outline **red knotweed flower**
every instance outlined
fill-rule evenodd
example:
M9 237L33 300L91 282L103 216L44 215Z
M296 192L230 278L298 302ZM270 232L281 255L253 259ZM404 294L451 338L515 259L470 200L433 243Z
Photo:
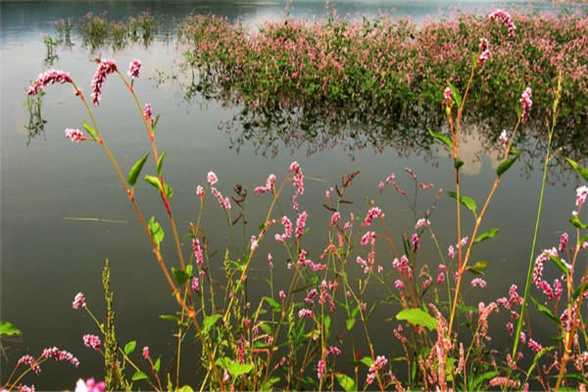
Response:
M360 243L362 246L366 246L370 245L372 246L375 244L376 234L374 231L367 231L362 237L360 241Z
M42 353L42 357L48 359L53 359L59 361L68 362L77 368L80 363L78 359L71 353L65 350L61 350L55 346L48 348L44 349Z
M509 138L506 130L503 130L500 135L498 139L498 142L505 148L509 141Z
M504 10L498 9L488 15L488 18L492 20L497 21L506 27L508 31L509 36L513 39L516 34L516 27L510 14Z
M382 218L385 216L382 210L378 207L373 207L368 210L366 217L365 217L363 222L364 226L371 226L374 220L378 218Z
M368 374L366 380L367 385L371 385L376 378L377 377L377 373L387 365L388 361L386 357L381 355L377 356L375 360L371 365L368 370Z
M84 307L86 307L86 299L84 294L80 292L74 297L74 300L72 305L73 309L78 310Z
M94 378L90 378L85 381L80 378L76 384L75 392L106 392L106 387L105 382L101 381L102 382L97 382Z
M95 106L99 105L101 99L103 87L105 82L108 75L113 73L117 71L117 66L114 60L100 60L97 68L91 82L91 93L92 101Z
M298 315L299 318L310 318L314 317L314 314L312 310L304 308L303 308L299 310Z
M274 191L277 178L274 174L270 174L266 180L266 182L264 186L258 186L254 188L255 193L260 194L266 193Z
M207 175L207 180L210 186L213 186L217 184L218 182L218 178L215 172L211 171L209 171Z
M78 129L75 129L67 128L64 133L66 138L75 143L80 143L87 140L88 139L83 132Z
M527 122L529 118L529 114L533 104L532 97L532 89L529 87L527 87L522 94L520 98L521 110L522 110L521 115L522 121L523 123Z
M279 242L284 242L292 237L293 230L293 226L291 221L290 220L287 216L283 216L281 220L281 222L284 228L284 233L282 234L275 234L275 240Z
M305 190L304 181L304 175L300 166L297 161L295 161L290 164L289 171L293 174L292 181L293 185L295 189L295 192L292 198L292 205L293 209L298 210L299 208L299 204L298 200L300 196L304 194L304 188Z
M341 215L339 211L337 211L333 213L330 218L330 225L334 226L335 225L338 223L341 218Z
M445 107L449 107L450 108L453 104L452 92L450 87L446 87L443 92L443 102Z
M151 104L150 103L146 103L144 106L143 115L145 120L151 122L153 118L153 109Z
M478 65L483 66L486 61L490 58L491 54L489 47L489 43L487 39L481 37L479 47L481 52L478 58Z
M200 281L198 277L193 277L191 281L191 288L194 293L199 293L200 291Z
M305 228L308 215L306 211L304 211L298 215L296 222L295 236L297 239L301 238L304 233Z
M471 280L470 285L473 287L482 288L486 288L487 286L487 282L483 279L478 277Z
M140 60L136 59L135 59L130 62L128 72L128 76L133 79L137 79L139 76L140 70L142 65Z
M202 199L204 197L205 191L203 186L202 185L198 185L196 188L195 192L198 197Z
M318 361L317 366L317 377L320 381L323 378L326 372L326 361L322 359Z
M218 203L223 209L227 211L231 209L231 203L229 198L228 197L224 197L220 191L218 191L218 189L212 186L211 191L212 195L216 198Z
M83 342L86 347L91 348L97 351L99 351L101 346L101 341L99 337L95 335L87 334L83 336Z
M543 346L532 338L529 338L528 342L528 346L530 349L536 353L542 350L543 348Z
M424 218L419 218L421 219L418 219L415 225L415 230L418 230L429 227L431 223L430 222L428 219Z
M148 360L150 357L150 351L149 346L144 346L142 350L142 355L145 360Z
M31 96L35 96L45 89L48 85L58 84L73 83L71 76L66 72L60 70L56 70L52 69L38 75L37 79L33 82L27 90L27 94Z
M17 366L25 365L30 367L31 371L32 371L36 374L38 374L42 371L40 366L35 359L35 358L30 355L23 355L17 362L16 366L19 367Z
M581 186L576 189L576 197L575 204L578 212L583 206L588 198L588 186Z
M204 254L202 246L199 239L193 239L192 242L192 249L195 262L198 265L202 265L204 262Z

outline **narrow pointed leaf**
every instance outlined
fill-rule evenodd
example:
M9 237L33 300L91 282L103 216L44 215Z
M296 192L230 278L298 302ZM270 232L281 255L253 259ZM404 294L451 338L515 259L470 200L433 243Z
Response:
M439 141L444 144L450 149L452 148L452 142L450 137L441 133L442 132L437 132L430 129L428 130L429 134L435 139Z
M86 131L90 137L93 141L98 142L99 140L98 134L96 130L88 124L85 121L83 124L83 127Z
M145 181L157 189L161 191L163 190L163 188L161 182L158 177L149 175L146 175L144 178Z
M134 186L135 185L139 175L147 159L149 154L147 153L133 164L131 168L128 173L127 180L127 181L130 186Z
M492 228L482 233L476 238L474 242L477 243L483 242L483 241L494 238L498 233L500 230L496 228Z
M513 164L517 161L520 156L520 153L517 153L502 161L497 168L496 171L497 176L502 176L505 172L511 168Z
M471 197L463 195L461 195L460 202L461 204L471 211L474 215L475 216L477 216L477 204L475 200ZM450 191L449 190L448 195L452 198L457 200L457 196L456 192Z
M154 218L153 216L149 218L148 223L148 227L153 240L155 244L159 247L161 242L163 241L165 237L165 233L163 229L155 217Z
M166 155L164 151L160 156L157 162L156 168L157 172L158 175L161 176L163 166L163 162L164 162Z
M576 173L582 177L585 181L588 181L588 168L582 166L572 159L566 158L566 160L568 163Z

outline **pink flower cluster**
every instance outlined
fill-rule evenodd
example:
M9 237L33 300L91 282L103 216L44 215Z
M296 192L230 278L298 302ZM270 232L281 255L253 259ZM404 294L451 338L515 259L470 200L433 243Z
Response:
M529 118L530 111L532 107L533 103L532 98L532 89L529 87L527 87L522 94L520 98L521 110L521 118L523 123L527 122Z
M431 224L429 220L425 218L421 218L419 219L418 219L415 225L415 230L420 230L429 227Z
M295 192L292 198L292 206L295 210L299 210L299 202L298 200L300 196L304 194L304 188L305 190L304 181L304 175L300 166L297 162L295 161L290 164L289 170L292 175L292 182L295 189Z
M489 43L487 39L481 37L479 47L481 52L478 58L478 63L481 67L490 57L491 53L489 47Z
M359 243L363 246L373 246L375 243L376 237L376 233L373 231L367 231L361 238Z
M375 219L382 218L385 216L382 210L378 207L373 207L368 210L366 217L364 218L363 225L366 226L371 226Z
M85 134L81 131L79 129L75 129L67 128L64 133L66 138L75 143L80 143L87 140L87 138Z
M540 254L536 258L534 267L533 271L532 280L537 289L541 291L546 295L549 300L552 300L556 298L561 294L560 290L555 290L547 281L543 279L543 271L545 262L549 261L550 257L558 257L558 252L556 248L552 248L550 249L546 249ZM554 282L554 286L560 286L557 280Z
M307 257L308 253L305 249L301 249L298 256L298 260L297 263L302 266L309 268L312 272L316 272L325 270L327 268L327 264L315 263L312 260Z
M445 107L449 107L450 108L453 104L452 92L450 87L446 87L443 92L443 103Z
M275 240L279 242L284 242L292 237L293 230L293 226L291 221L290 220L287 216L283 216L281 220L281 222L284 228L284 233L282 234L278 234L280 233L275 234Z
M318 361L317 366L317 377L320 381L323 378L326 372L326 361L323 359L322 359Z
M57 84L74 83L69 73L60 70L56 70L52 69L40 74L34 82L30 86L27 90L27 95L34 96L38 94L42 91L49 85Z
M204 254L202 246L199 239L196 238L192 240L192 249L195 263L200 266L203 265L204 261Z
M471 280L470 285L473 287L482 288L486 288L487 286L487 282L483 279L479 277L478 277Z
M404 254L403 256L399 258L395 258L392 263L393 268L400 274L406 276L410 278L412 277L412 269L410 265L409 259Z
M377 377L377 373L381 370L387 365L388 361L386 357L381 355L376 357L375 361L371 364L368 370L368 374L366 380L366 384L371 385Z
M299 310L298 315L299 318L313 318L314 316L314 314L312 310L304 308L303 308Z
M277 179L277 178L274 174L270 174L266 180L266 182L264 186L258 186L254 188L255 193L260 194L271 192L275 191L275 186Z
M71 353L65 350L61 350L56 347L50 347L52 348L47 348L43 350L42 355L43 358L56 360L57 361L61 361L68 362L77 368L80 363L78 359Z
M296 222L295 234L295 238L297 239L301 238L304 233L305 228L308 215L306 211L304 211L298 215Z
M35 358L30 355L23 355L17 362L16 367L17 365L17 367L22 365L29 366L31 370L32 371L36 374L38 374L41 372L41 368L39 364L37 362Z
M509 36L513 39L516 34L516 27L510 14L504 10L498 9L488 15L489 19L496 21L500 23L507 28Z
M97 68L91 82L91 93L92 101L95 106L98 106L100 102L102 94L102 90L105 82L108 75L113 73L117 71L117 66L114 60L100 60Z
M86 299L84 294L80 292L81 293L76 294L76 295L72 304L73 309L78 310L79 310L82 308L86 307Z
M216 198L218 203L221 207L222 208L227 211L231 209L231 203L229 197L224 197L220 191L219 192L217 188L211 186L211 191L212 195Z
M128 72L128 76L133 79L137 79L139 76L140 70L142 65L140 60L136 59L135 59L130 62Z
M578 211L579 212L586 202L588 198L588 186L581 186L576 189L576 201L575 199L576 211Z
M97 351L99 351L101 346L101 341L99 337L95 335L87 334L83 336L83 342L86 347L91 348Z
M144 119L147 121L152 121L153 117L153 109L151 104L149 103L145 103L143 113Z
M105 382L97 382L94 378L90 378L85 381L83 379L79 379L77 383L76 382L76 387L74 392L106 392L106 387Z

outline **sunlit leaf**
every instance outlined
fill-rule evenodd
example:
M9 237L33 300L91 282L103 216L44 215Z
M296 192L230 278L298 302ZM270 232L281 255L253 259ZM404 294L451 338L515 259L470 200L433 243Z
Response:
M413 308L409 309L404 309L399 312L396 316L396 320L403 320L408 322L413 325L418 326L425 327L431 330L436 329L437 324L437 320L424 310L420 308Z
M499 229L496 228L492 228L482 233L475 239L474 243L479 243L484 241L490 239L494 238L498 233Z
M576 173L582 177L585 181L588 181L588 168L582 166L572 159L566 158L566 160L568 163Z
M209 334L211 329L214 325L222 316L219 314L211 314L213 315L206 316L203 321L202 333L205 337Z
M450 149L452 148L452 142L450 137L440 132L437 132L430 129L428 129L429 134L434 138L444 144Z
M98 134L96 130L88 124L85 121L83 124L83 127L86 131L90 137L93 141L98 142L99 140Z
M166 155L166 154L164 151L160 156L157 162L156 166L156 170L158 175L161 176L162 171L163 167L163 163L165 159Z
M137 371L133 374L132 379L132 381L137 381L144 380L148 379L147 375L143 372L141 371Z
M477 216L477 204L475 200L471 197L463 195L461 195L460 199L460 203L474 214L474 216ZM457 199L457 193L452 191L448 192L449 197L454 198L452 199Z
M253 364L247 363L242 364L227 357L224 357L217 360L216 364L227 370L230 375L234 378L238 378L239 376L244 375L250 373L253 369Z
M496 173L498 177L502 176L505 172L511 168L513 164L517 161L520 156L520 153L517 153L505 159L499 164L496 170Z
M159 247L161 243L164 239L165 237L165 233L163 229L155 217L154 218L153 216L149 218L148 223L148 227L153 240L155 244Z
M354 380L350 377L342 373L337 373L336 376L337 381L344 391L349 392L356 391L358 390Z
M5 321L1 321L0 324L0 336L20 336L22 333L19 329L14 326L11 322Z
M130 341L126 344L125 345L123 350L126 355L130 355L131 354L135 351L137 344L135 340L131 340L133 341Z
M147 153L133 164L131 168L128 173L127 180L127 181L130 186L134 186L141 171L147 159L149 154Z

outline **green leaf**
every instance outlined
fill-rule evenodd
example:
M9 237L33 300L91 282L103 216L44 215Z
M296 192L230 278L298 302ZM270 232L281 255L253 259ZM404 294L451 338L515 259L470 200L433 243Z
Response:
M280 377L279 377L275 376L277 377L272 377L264 383L261 386L260 390L263 392L267 391L271 391L274 385L280 381Z
M456 103L458 107L460 107L462 103L462 98L460 93L458 89L451 83L449 83L449 86L451 90L453 99Z
M396 317L397 320L404 320L415 326L419 326L428 328L430 330L435 330L437 326L437 322L436 319L422 309L420 308L413 308L409 309L404 309L397 314Z
M156 373L159 373L161 364L161 361L159 357L154 364L154 366L153 367Z
M550 259L558 268L564 275L568 275L569 273L569 269L562 259L558 256L550 256Z
M461 204L471 211L474 215L475 216L477 216L477 204L475 200L471 197L463 195L461 195L460 202ZM456 192L450 191L449 190L448 195L448 196L454 199L457 199L457 195Z
M572 168L579 175L586 181L588 181L588 168L582 166L575 161L568 158L566 158L566 160Z
M194 391L191 386L187 385L184 385L176 390L176 392L194 392Z
M279 312L281 308L281 304L273 298L271 297L267 297L267 296L262 298L272 307L273 311L278 312Z
M577 215L573 215L570 219L570 223L571 223L576 227L583 230L584 229L588 228L588 224L583 223Z
M178 320L178 316L169 314L163 314L158 317L162 320L172 321L177 322Z
M211 314L213 315L206 316L203 321L202 335L207 336L214 325L222 316L223 315L217 314Z
M444 144L450 149L452 148L452 142L450 137L440 132L437 132L430 129L428 129L430 135L435 139L439 141Z
M457 157L454 161L454 168L458 170L464 165L464 161L458 158Z
M360 363L364 364L365 366L370 367L373 363L373 359L370 357L366 356L360 359Z
M353 328L356 321L356 319L355 317L351 317L346 320L346 327L347 331L351 331Z
M498 233L500 229L494 228L492 228L482 233L475 239L474 243L479 243L484 241L490 239L494 238Z
M497 166L496 173L499 177L503 175L506 171L510 169L513 164L517 161L520 156L520 153L517 153L505 159Z
M175 281L180 285L184 285L190 278L190 277L185 271L172 267L171 271Z
M20 336L22 333L19 329L14 326L11 322L6 321L2 321L1 323L0 321L0 336Z
M250 363L246 363L242 364L227 357L224 357L217 360L216 364L227 370L233 378L237 378L242 375L248 374L252 371L254 366Z
M584 283L577 287L574 291L572 295L572 297L574 300L576 299L587 290L588 290L588 282L584 282Z
M90 137L93 141L98 142L99 140L98 134L97 131L88 124L85 121L83 124L83 127L86 131Z
M174 193L173 188L167 183L165 183L164 186L164 192L169 199L170 199L173 197Z
M356 385L353 379L350 377L342 373L336 373L336 378L339 384L343 389L344 391L349 392L356 391L358 390Z
M127 181L130 186L134 186L141 171L149 155L149 153L148 153L134 163L128 173L127 180Z
M488 371L477 376L473 382L472 384L474 384L468 389L471 390L480 390L481 385L485 383L487 381L493 378L499 374L498 371Z
M132 377L132 381L137 381L144 380L148 379L147 375L144 372L140 371L135 371L135 372Z
M538 302L535 298L531 296L530 298L531 300L534 304L539 312L546 316L550 319L557 324L559 324L560 320L555 316L549 308L542 304Z
M124 347L124 350L123 350L126 355L130 355L131 354L135 351L137 344L135 340L131 340L133 341L129 341Z
M473 265L467 267L466 269L470 272L476 275L480 275L481 274L487 269L488 263L487 261L483 260L479 260Z
M165 237L165 233L163 229L155 217L154 218L153 216L149 218L148 223L148 227L153 240L157 247L159 247L161 242L163 241Z
M166 154L164 151L160 156L158 160L157 159L156 169L158 176L161 176L163 165L164 159L165 161Z
M158 177L149 175L146 175L144 178L145 181L160 191L163 191L163 187Z

